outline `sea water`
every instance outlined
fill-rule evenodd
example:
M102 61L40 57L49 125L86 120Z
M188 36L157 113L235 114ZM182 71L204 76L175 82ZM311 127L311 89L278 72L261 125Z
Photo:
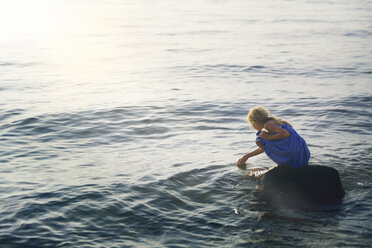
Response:
M193 0L189 1L63 0L47 1L3 0L0 5L0 242L2 247L320 247L368 247L372 241L372 196L371 191L372 135L372 69L372 2L360 0L350 1L291 1ZM274 115L289 121L307 142L311 152L310 164L333 166L339 171L347 195L341 204L305 210L284 205L273 206L261 199L255 179L236 167L235 162L244 154L255 148L255 133L246 122L247 110L257 105L265 106ZM247 161L248 169L264 170L275 165L263 154Z

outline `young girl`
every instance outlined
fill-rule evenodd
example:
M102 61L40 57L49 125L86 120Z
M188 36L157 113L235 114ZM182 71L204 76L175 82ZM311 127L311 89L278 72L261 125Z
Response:
M309 160L310 154L309 150L303 138L297 134L297 133L289 123L281 119L269 115L269 112L263 107L258 106L251 109L248 114L248 122L258 131L256 141L258 148L240 158L237 164L241 168L249 158L265 152L269 158L273 160L278 166L288 166L298 168L303 165L307 165Z

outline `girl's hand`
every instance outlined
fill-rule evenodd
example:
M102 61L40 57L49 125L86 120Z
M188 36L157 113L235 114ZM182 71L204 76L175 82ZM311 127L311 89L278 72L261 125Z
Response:
M244 156L241 158L240 158L236 164L240 169L246 169L246 164L245 164L248 159L248 157Z
M239 168L245 170L246 168L246 164L245 164L248 159L255 156L260 154L264 152L264 149L259 147L260 148L257 148L253 151L248 153L241 158L240 158L236 164Z

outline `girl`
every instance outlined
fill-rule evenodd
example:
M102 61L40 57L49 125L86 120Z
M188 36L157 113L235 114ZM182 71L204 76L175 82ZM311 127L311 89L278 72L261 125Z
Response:
M269 158L273 160L278 166L288 166L298 168L303 165L307 165L309 160L310 154L309 150L303 138L297 134L297 133L289 123L281 119L269 115L269 112L263 107L258 106L251 109L248 114L248 122L258 131L256 141L258 148L240 158L237 164L241 168L249 158L265 152Z

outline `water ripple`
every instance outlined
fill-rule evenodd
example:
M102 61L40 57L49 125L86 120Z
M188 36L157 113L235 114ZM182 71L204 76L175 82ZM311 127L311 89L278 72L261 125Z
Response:
M172 70L178 71L178 73L182 72L190 74L211 73L224 73L222 74L231 73L236 73L241 76L244 75L257 76L264 75L268 77L278 77L282 78L296 76L303 76L306 78L316 78L320 79L325 78L337 78L345 76L356 76L362 74L369 74L369 71L362 67L361 68L355 67L340 67L308 68L304 68L278 67L274 67L258 65L254 65L248 66L244 65L222 64L218 64L214 65L185 66L178 66L169 68Z

